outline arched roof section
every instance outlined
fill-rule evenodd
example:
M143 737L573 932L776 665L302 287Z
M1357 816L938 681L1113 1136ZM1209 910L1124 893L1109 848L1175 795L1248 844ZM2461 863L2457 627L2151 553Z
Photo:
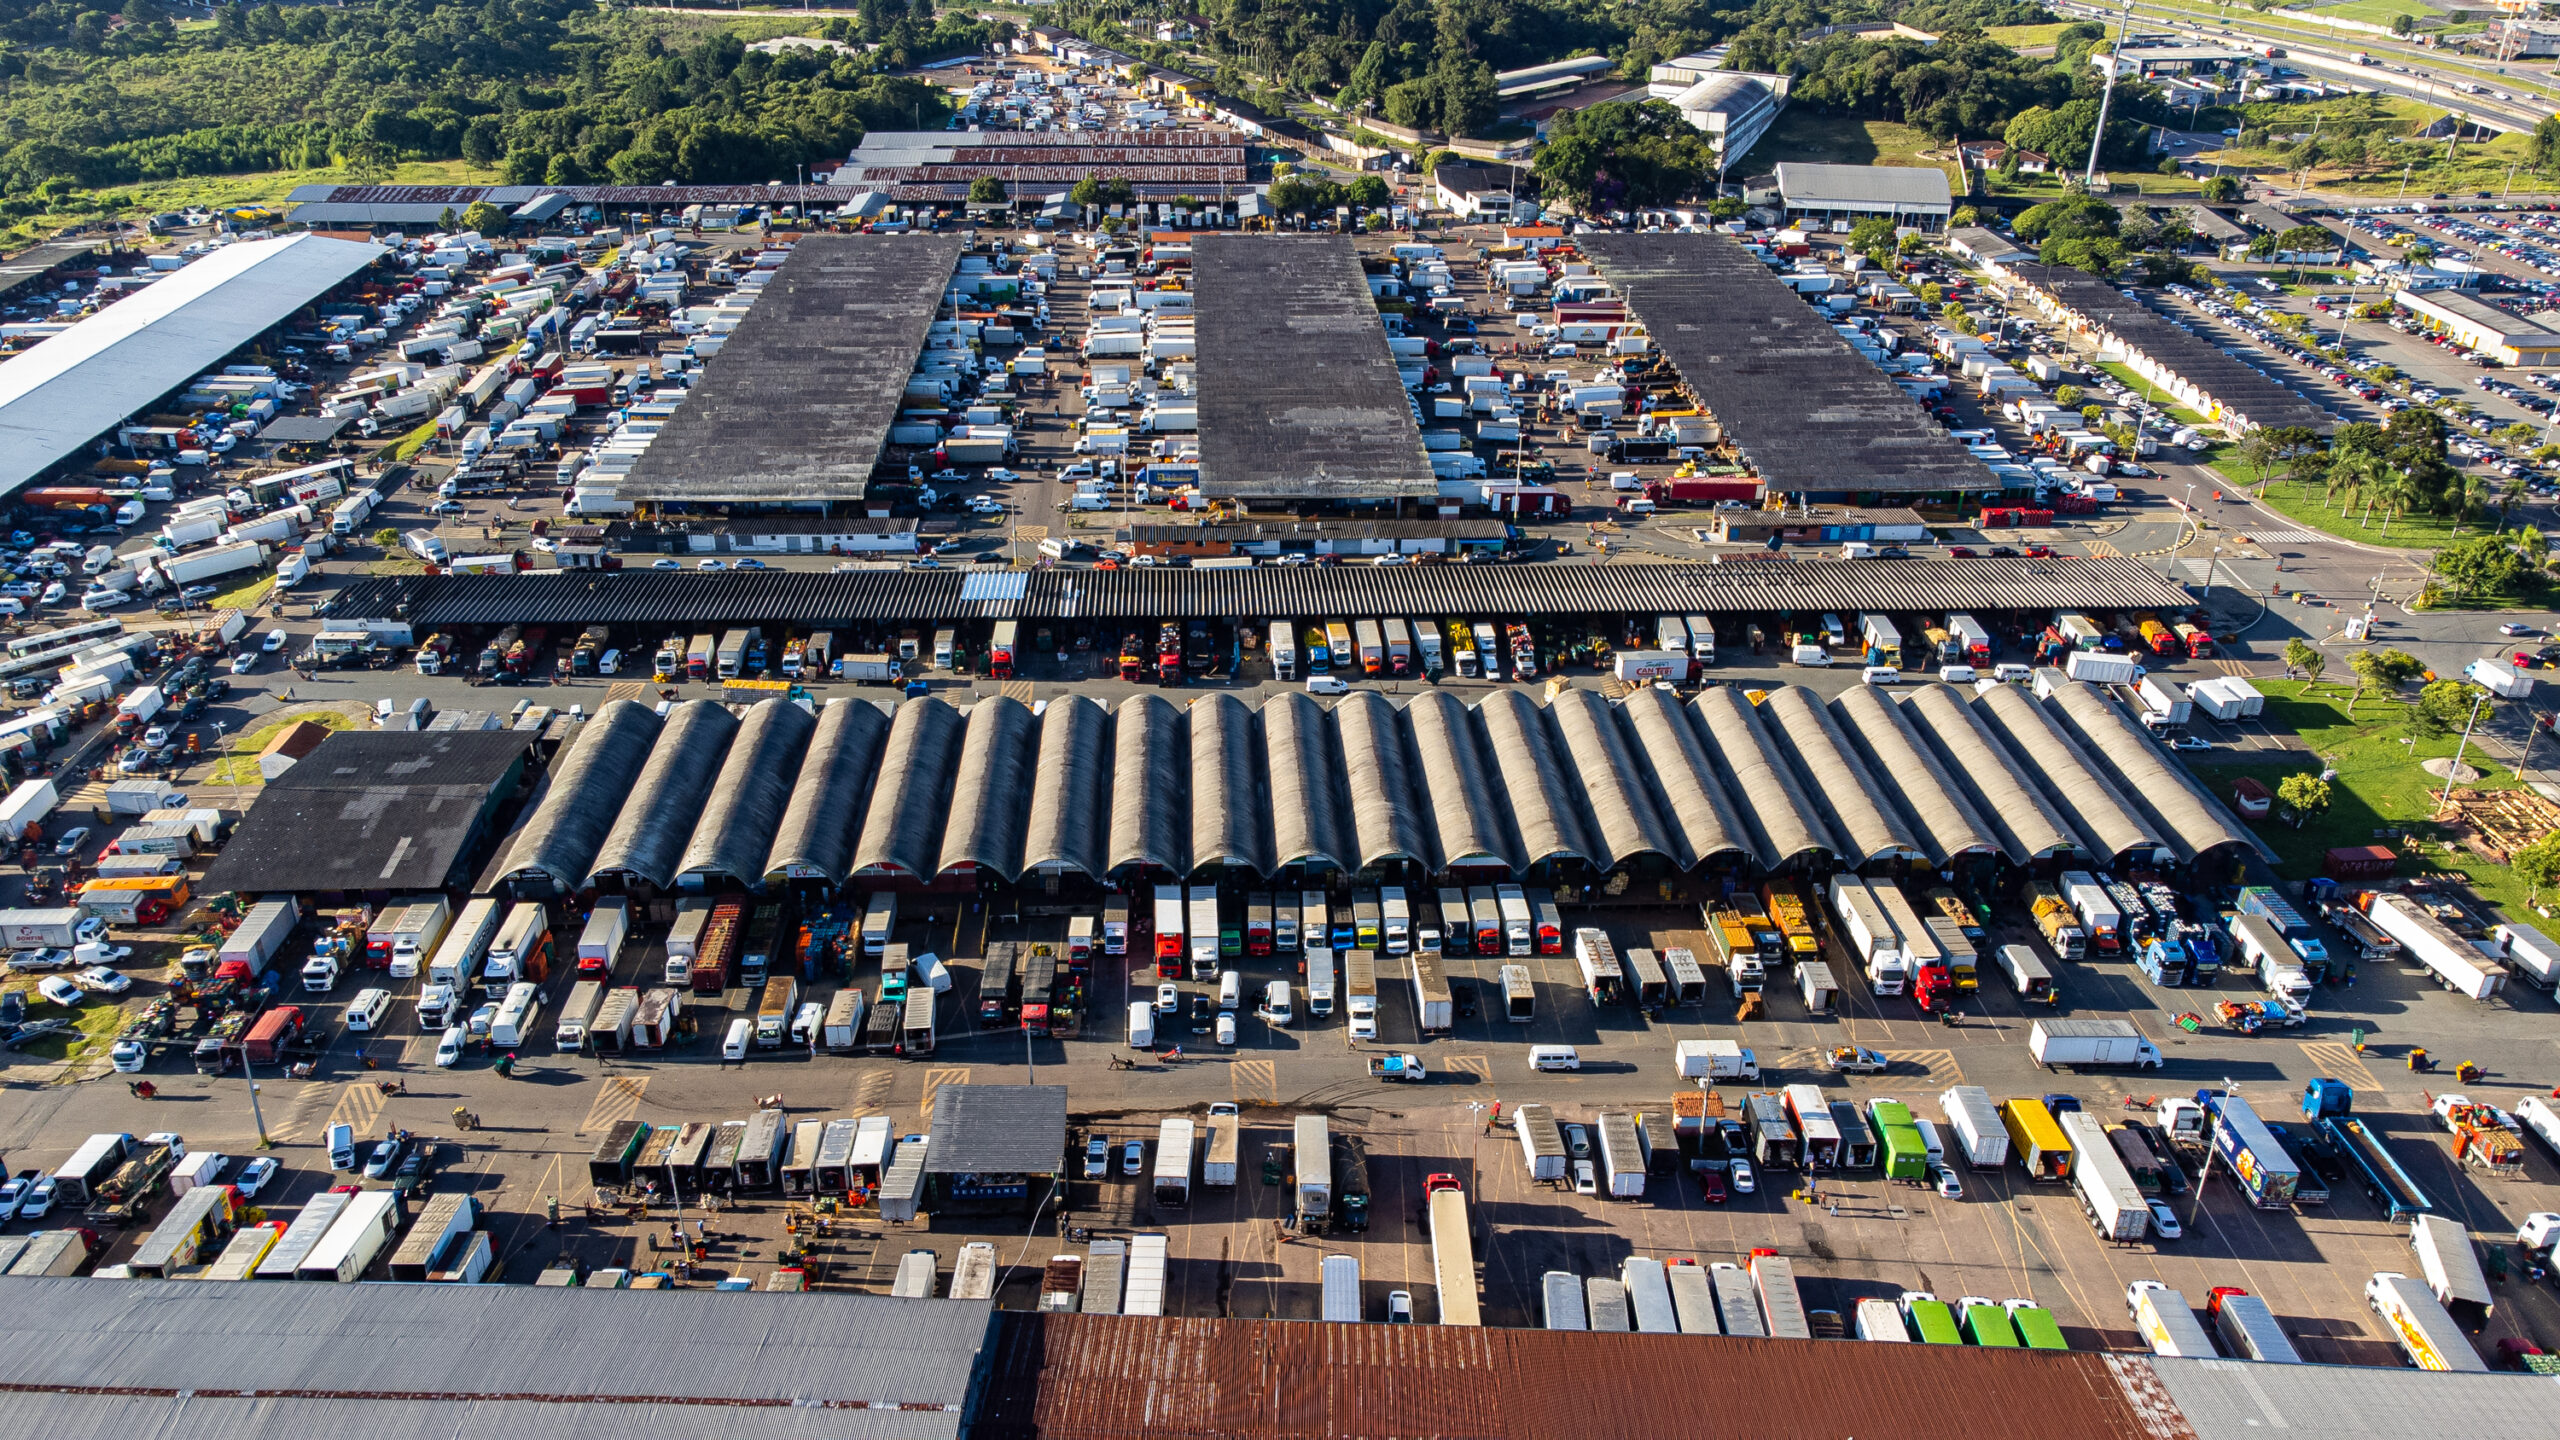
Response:
M1632 692L1623 703L1624 718L1634 735L1633 756L1659 800L1658 813L1678 864L1685 870L1729 852L1752 858L1746 829L1733 802L1717 776L1689 716L1671 694L1649 685Z
M1356 868L1369 868L1390 859L1406 859L1436 869L1437 858L1429 848L1420 796L1415 791L1400 718L1394 706L1377 690L1357 689L1337 701L1331 716L1343 756L1352 843L1356 849Z
M1015 881L1021 872L1037 742L1037 722L1028 707L1006 696L976 701L969 709L937 868L944 873L963 863L972 863Z
M1192 869L1219 864L1247 867L1266 877L1273 869L1259 773L1259 739L1255 713L1233 694L1214 693L1194 701L1189 708Z
M1857 866L1900 853L1925 854L1913 829L1889 808L1876 782L1819 699L1802 686L1785 686L1772 693L1763 703L1780 741L1790 752L1810 794L1827 813L1832 829L1848 847L1845 857Z
M1576 688L1560 692L1549 705L1549 717L1572 775L1582 802L1583 828L1591 844L1606 853L1593 857L1595 863L1611 867L1640 853L1655 853L1685 869L1690 862L1671 839L1645 777L1641 774L1614 706L1595 691Z
M916 697L903 700L893 714L878 784L874 787L855 851L855 870L892 866L920 878L938 874L939 841L949 815L952 779L966 722L955 708L936 697Z
M1435 689L1417 695L1404 713L1420 768L1416 777L1433 824L1437 848L1435 868L1495 860L1517 871L1523 867L1508 836L1493 794L1493 782L1475 731L1474 717L1452 693Z
M2003 684L1979 695L1970 707L2002 741L2069 820L2085 851L2107 863L2130 852L2159 848L2165 843L2162 832L2131 806L2061 726L2020 687Z
M1094 878L1105 873L1106 810L1103 801L1111 765L1109 713L1086 696L1073 695L1047 701L1041 712L1038 766L1032 780L1032 797L1023 859L1025 869L1065 865Z
M1114 713L1112 802L1108 865L1111 870L1142 863L1183 875L1191 871L1187 781L1190 762L1186 714L1158 695L1141 694L1121 702Z
M608 874L643 881L662 889L672 882L679 856L690 839L739 723L723 704L706 699L675 705L596 858L589 885Z
M1260 713L1269 783L1272 844L1271 857L1279 865L1314 862L1338 868L1359 868L1351 861L1337 788L1338 767L1334 755L1330 722L1323 708L1303 692L1285 692L1263 704Z
M701 819L679 865L679 874L703 874L753 882L764 878L765 864L816 723L814 716L799 703L778 696L758 703L744 717L714 784Z
M1770 737L1757 708L1732 686L1705 689L1690 705L1700 726L1710 760L1736 805L1764 871L1774 871L1808 853L1836 857L1843 853L1825 820Z
M2021 865L2080 848L2081 842L2064 815L1988 727L1957 686L1923 686L1901 705L1902 714L1939 760L1944 771L1971 794L1978 815L1993 829L2010 861Z
M652 706L626 699L610 701L579 728L567 752L551 771L543 799L513 839L500 873L508 878L540 871L562 893L580 890L641 769L646 765L663 725Z
M1829 702L1834 719L1884 793L1894 801L1901 818L1914 829L1932 866L1944 866L1958 856L1994 853L2002 848L1991 829L1904 718L1901 709L1880 687L1860 685Z
M2223 847L2260 848L2272 864L2277 858L2182 766L2174 761L2113 699L2094 686L2064 680L2043 703L2113 775L2122 791L2167 833L2184 861Z
M1519 689L1497 690L1477 706L1478 719L1516 825L1525 862L1530 866L1557 856L1570 856L1601 865L1608 863L1584 835L1564 762L1553 742L1542 707Z
M856 826L862 817L891 722L882 707L863 699L835 699L820 708L811 740L764 866L767 879L822 878L839 886L849 877Z

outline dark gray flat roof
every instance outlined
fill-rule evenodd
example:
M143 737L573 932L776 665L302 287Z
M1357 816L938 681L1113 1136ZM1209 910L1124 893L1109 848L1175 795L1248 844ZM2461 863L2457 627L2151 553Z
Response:
M2021 263L2010 268L2019 279L2044 291L2065 308L2108 331L2190 383L2251 425L2266 427L2301 425L2325 435L2337 425L2336 415L2282 381L2229 352L2223 345L2152 310L2142 298L2080 271Z
M1816 311L1757 259L1723 236L1607 233L1578 237L1611 283L1623 293L1665 357L1772 491L1786 493L1991 491L2000 483L1887 376L1840 338L1830 317Z
M937 1174L1054 1174L1064 1166L1067 1088L1055 1085L960 1085L939 1086L935 1098L925 1170Z
M965 241L958 234L878 236L814 235L801 240L688 396L617 489L625 499L702 503L773 503L856 500L863 496Z
M214 889L251 893L444 889L466 878L456 873L499 805L498 789L518 773L536 736L523 731L382 731L337 732L265 787L204 879Z
M1350 240L1332 236L1221 236L1203 236L1193 244L1202 492L1209 497L1346 500L1434 497L1439 491L1380 317Z

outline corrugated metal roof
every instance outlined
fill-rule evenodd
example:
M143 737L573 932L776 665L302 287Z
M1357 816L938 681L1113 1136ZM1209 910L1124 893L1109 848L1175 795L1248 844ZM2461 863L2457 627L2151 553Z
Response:
M1435 690L1416 696L1404 713L1418 759L1417 788L1432 823L1435 848L1433 867L1440 870L1465 862L1498 861L1516 870L1524 868L1494 800L1492 782L1476 732L1473 714L1451 693Z
M388 253L382 246L304 234L269 240L238 242L208 255L0 363L0 495L15 490L201 373Z
M1331 741L1333 728L1324 709L1304 692L1291 692L1265 702L1260 713L1267 760L1273 847L1270 855L1276 865L1316 863L1349 870L1362 868L1346 836L1337 789L1338 770Z
M2337 419L2326 407L2293 388L2286 379L2264 373L2218 343L2154 311L2138 295L2076 270L2032 264L2010 265L2011 273L2092 329L2109 334L2191 384L2248 425L2267 427L2302 425L2324 435L2334 429Z
M1192 866L1226 864L1247 867L1267 876L1272 868L1270 835L1263 821L1266 811L1259 774L1260 742L1255 713L1233 694L1213 694L1191 702L1189 709Z
M835 699L824 705L764 866L766 875L812 874L841 885L849 874L856 827L864 813L891 722L881 707L864 699Z
M736 716L715 700L694 700L675 706L597 855L586 885L593 887L607 874L631 876L663 889L672 883L678 859L703 812L705 802L738 727Z
M678 874L696 873L753 883L761 879L815 724L815 717L792 700L777 697L761 702L748 711L722 765L701 818L679 864Z
M764 503L855 500L865 494L965 241L961 235L803 235L686 398L615 489L624 499Z
M385 1399L368 1396L227 1396L193 1391L162 1395L18 1392L10 1396L12 1424L29 1434L108 1436L139 1440L273 1440L278 1436L324 1435L377 1440L451 1440L458 1436L525 1436L577 1431L625 1436L679 1435L714 1429L722 1440L942 1440L960 1435L961 1415L940 1410L848 1409L720 1402L625 1404L580 1399L573 1403L425 1397ZM951 1301L899 1301L913 1306Z
M1635 753L1656 793L1661 796L1660 817L1675 846L1675 857L1684 869L1730 852L1750 858L1747 833L1737 809L1712 766L1690 716L1671 694L1647 685L1630 694L1623 707L1636 739Z
M957 772L950 796L950 819L943 835L939 868L946 871L965 862L995 871L1011 882L1021 874L1037 741L1035 718L1027 707L1007 696L977 701L970 709Z
M1831 711L1807 689L1787 685L1772 692L1761 704L1777 740L1792 753L1808 794L1824 810L1833 830L1848 847L1842 858L1857 866L1896 853L1926 853L1914 829L1888 806L1879 783L1847 741Z
M936 1092L924 1168L930 1174L1060 1174L1065 1168L1067 1086L1060 1085L957 1084L940 1086Z
M1920 689L1901 705L1903 716L1926 741L1948 775L1972 798L1977 814L1993 828L2012 862L2023 865L2034 859L2080 848L2080 841L2068 821L1954 686L1932 686Z
M1533 866L1554 857L1569 856L1604 866L1608 863L1584 832L1572 787L1546 721L1545 709L1519 689L1495 690L1476 706L1476 716L1501 786L1524 863Z
M2555 1382L2551 1377L2517 1374L2429 1372L2395 1366L2274 1365L2224 1359L2129 1357L2129 1368L2143 1366L2198 1440L2261 1440L2275 1432L2319 1437L2323 1440L2405 1440L2419 1436L2497 1436L2504 1440L2549 1440L2560 1435L2560 1408L2554 1408Z
M1932 865L1942 867L1957 855L1997 851L2001 846L1971 802L1903 718L1902 711L1879 688L1861 685L1829 702L1833 715L1883 791L1892 798L1902 818L1915 829Z
M860 831L854 858L856 871L891 864L919 878L938 874L939 841L950 813L951 783L965 723L958 710L936 697L914 697L902 702L893 716L877 784Z
M503 876L542 871L562 893L581 889L601 846L657 740L663 725L651 706L629 699L607 702L578 731L568 750L548 777L546 793L514 838L497 873Z
M0 1386L71 1391L107 1385L162 1391L328 1397L453 1398L484 1396L555 1402L551 1414L602 1396L654 1403L728 1402L696 1413L695 1428L717 1431L722 1415L767 1404L812 1419L831 1405L910 1406L961 1427L993 1307L984 1302L899 1300L864 1295L555 1289L520 1285L244 1284L11 1277L0 1281L0 1335Z
M1592 690L1572 689L1554 697L1547 710L1563 754L1579 783L1586 834L1603 853L1594 862L1611 867L1643 852L1680 861L1681 853L1667 831L1619 718L1619 709Z
M340 595L336 615L407 619L421 628L522 624L713 628L745 624L849 625L857 622L1056 617L1138 621L1415 615L1520 619L1549 615L1640 614L1774 615L1832 611L2019 613L2188 609L2193 597L2139 562L2121 557L2020 557L1772 560L1753 557L1722 564L1602 565L1585 564L1364 566L1201 570L1181 567L1032 571L1021 600L963 600L963 573L953 570L661 572L643 569L417 577L362 582Z
M1342 1437L1347 1440L1471 1437L1483 1440L1651 1440L1688 1435L1813 1440L1872 1435L1900 1440L1980 1440L1986 1415L2028 1417L2037 1440L2193 1440L2174 1414L2151 1413L2135 1405L2103 1355L1957 1347L1487 1328L1006 1312L1000 1315L975 1434L990 1440L1119 1440L1134 1435Z
M1114 717L1111 823L1108 852L1110 869L1141 863L1178 874L1187 874L1191 868L1186 776L1191 768L1186 714L1158 695L1142 694L1120 702Z
M1691 704L1707 756L1735 805L1763 871L1776 871L1801 855L1817 852L1837 857L1844 851L1762 722L1756 708L1733 687L1716 687L1702 692Z
M2080 747L2021 687L2001 686L1979 695L1970 708L1999 737L2009 752L2040 784L2070 822L2086 852L2110 862L2131 852L2158 848L2166 843L2164 833L2134 809Z
M2219 847L2234 846L2257 850L2272 864L2277 854L2248 830L2182 766L2160 750L2158 742L2097 687L2063 679L2045 705L2081 742L2085 752L2107 767L2124 793L2171 836L2184 861Z
M1368 869L1390 858L1405 858L1430 866L1434 859L1427 832L1427 819L1416 793L1400 713L1382 694L1364 688L1342 698L1330 713L1344 759L1349 811L1349 842L1354 852L1352 868Z
M1090 697L1071 695L1047 701L1041 715L1038 767L1032 781L1032 795L1023 856L1025 869L1054 865L1069 865L1090 878L1106 873L1107 812L1104 802L1110 778L1110 716Z

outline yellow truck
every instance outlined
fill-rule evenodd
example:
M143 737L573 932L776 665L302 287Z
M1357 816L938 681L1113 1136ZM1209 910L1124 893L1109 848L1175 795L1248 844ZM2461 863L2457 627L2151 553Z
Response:
M2058 957L2068 960L2082 959L2086 948L2086 934L2076 914L2051 885L2039 881L2030 885L2029 894L2031 912L2040 930Z
M1795 957L1818 957L1819 945L1810 921L1808 908L1800 887L1794 881L1771 881L1762 886L1762 898L1769 916L1784 937L1788 951Z

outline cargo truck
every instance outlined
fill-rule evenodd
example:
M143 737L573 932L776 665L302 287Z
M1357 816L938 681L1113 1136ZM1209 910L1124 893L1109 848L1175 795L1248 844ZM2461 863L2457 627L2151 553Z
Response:
M1205 1122L1205 1145L1202 1152L1201 1180L1204 1187L1231 1188L1236 1184L1238 1163L1240 1118L1237 1106L1228 1102L1213 1103Z
M1902 994L1908 986L1911 964L1899 930L1887 917L1867 882L1851 872L1832 877L1827 895L1838 934L1869 979L1871 990L1880 995Z
M2486 1372L2489 1368L2463 1333L2461 1326L2420 1280L2395 1272L2377 1272L2369 1278L2364 1292L2369 1306L2385 1324L2412 1364L2422 1370L2446 1372Z
M2461 1329L2477 1334L2484 1328L2493 1310L2494 1300L2469 1234L2460 1222L2442 1215L2424 1214L2411 1221L2410 1243L2419 1258L2421 1275L2429 1291Z
M1998 1106L2003 1129L2030 1178L2039 1181L2067 1181L2076 1158L2071 1142L2042 1100L2017 1097Z
M1732 1040L1680 1040L1675 1047L1675 1068L1680 1077L1697 1080L1701 1086L1711 1086L1718 1081L1735 1080L1757 1084L1761 1074L1754 1051Z
M1941 1107L1968 1167L1980 1170L2003 1169L2009 1156L2009 1136L1999 1112L1982 1086L1955 1086L1940 1095Z
M2228 1354L2235 1358L2275 1364L2299 1364L2303 1362L2266 1302L2237 1287L2214 1287L2208 1301L2208 1314L2214 1322L2215 1332Z
M1425 1183L1435 1284L1438 1295L1440 1325L1479 1326L1481 1321L1469 1220L1463 1188L1456 1176L1443 1173L1428 1176Z
M1555 1183L1565 1180L1567 1154L1561 1131L1549 1106L1538 1104L1522 1104L1515 1109L1513 1128L1521 1147L1528 1178L1535 1182Z
M2401 944L2407 956L2422 965L2446 988L2480 1001L2487 1001L2502 988L2508 975L2504 966L2490 954L2456 934L2440 920L2410 899L2394 894L2370 891L2365 913L2381 931Z
M2099 1121L2084 1111L2072 1110L2060 1116L2060 1125L2073 1147L2072 1180L2087 1218L2100 1237L2125 1244L2141 1240L2148 1232L2151 1216L2147 1199L2125 1166Z
M2208 1141L2247 1198L2259 1209L2284 1209L2293 1202L2299 1182L2299 1170L2267 1126L2244 1099L2211 1090L2201 1090L2195 1098L2208 1120Z
M1190 1194L1192 1163L1195 1135L1195 1123L1186 1117L1171 1117L1160 1123L1152 1181L1154 1204L1166 1207L1186 1207Z
M2042 935L2058 956L2066 960L2080 960L2088 947L2088 935L2072 907L2054 887L2040 880L2029 885L2027 894L2030 912Z
M1769 1338L1788 1339L1813 1339L1813 1334L1788 1259L1765 1249L1754 1249L1748 1268L1752 1283L1760 1302L1763 1321Z
M2072 1020L2039 1018L2032 1023L2030 1034L2030 1056L2044 1069L2114 1066L2154 1069L2164 1066L2162 1053L2153 1042L2142 1036L2128 1020Z
M1327 1119L1319 1115L1296 1116L1293 1126L1294 1143L1292 1152L1294 1201L1293 1218L1296 1228L1305 1233L1322 1232L1329 1223L1332 1206L1331 1154Z
M2155 1280L2135 1280L2127 1287L2126 1300L2129 1316L2155 1355L2182 1358L2215 1358L2217 1354L2210 1337L2181 1293Z
M1647 1171L1632 1114L1605 1112L1597 1116L1603 1193L1612 1198L1629 1199L1641 1197L1645 1189Z

